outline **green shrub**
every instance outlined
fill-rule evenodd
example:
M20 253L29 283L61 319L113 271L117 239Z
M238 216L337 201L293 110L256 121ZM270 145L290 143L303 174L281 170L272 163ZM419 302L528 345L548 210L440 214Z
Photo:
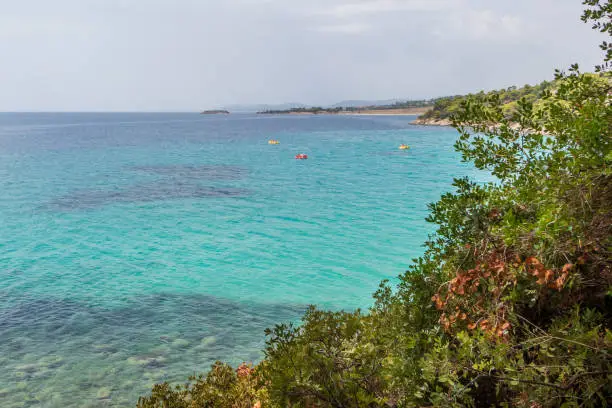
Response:
M243 408L256 408L273 406L269 402L264 373L266 364L261 364L254 368L245 364L242 365L235 370L227 364L216 362L206 376L190 377L189 383L173 387L167 383L155 385L150 396L140 398L137 405L138 408L210 408L222 407Z

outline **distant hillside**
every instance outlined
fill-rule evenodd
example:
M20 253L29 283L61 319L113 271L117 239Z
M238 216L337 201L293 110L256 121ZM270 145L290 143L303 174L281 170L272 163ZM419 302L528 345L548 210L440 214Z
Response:
M414 123L422 125L434 125L447 126L451 124L451 117L460 110L462 102L469 97L473 97L480 99L496 94L504 105L503 109L505 114L509 115L515 111L517 107L517 102L524 97L531 101L536 101L542 96L543 92L553 86L553 82L545 81L535 86L527 85L520 88L514 86L504 89L487 92L482 91L476 94L460 95L445 97L436 99L431 110L420 116Z
M342 108L349 107L355 107L376 106L391 105L398 102L408 100L406 99L391 99L387 100L345 100L334 104L330 106L331 108L342 107Z
M371 105L361 105L357 107L346 107L343 109L349 111L362 110L395 110L399 109L420 108L429 107L434 105L435 100L411 100L395 101L391 103L387 104Z
M262 111L273 110L285 110L299 108L306 108L307 105L299 103L285 103L281 104L241 104L229 105L222 108L231 112L240 113L253 113Z
M430 99L408 100L397 99L373 101L361 100L347 100L328 106L310 106L300 103L244 105L233 105L222 108L231 112L244 113L273 114L353 114L360 113L364 114L389 113L422 115L414 123L428 125L449 125L451 116L458 111L462 101L469 96L483 97L495 92L506 105L505 109L510 113L516 108L517 101L524 97L533 100L538 99L543 91L550 87L553 83L545 81L535 86L526 85L520 88L513 86L505 89L497 90L486 93L484 91L477 94L457 95Z
M425 100L393 99L387 100L346 100L330 105L321 105L317 106L294 102L295 103L269 104L238 104L225 106L221 109L237 113L250 113L261 112L290 113L287 111L312 110L323 110L331 112L335 110L345 111L352 111L368 109L396 109L432 106L435 99Z
M268 109L257 112L259 114L385 114L383 113L392 114L419 115L433 107L436 100L409 100L407 101L395 101L389 104L375 105L339 106L335 105L331 107L322 107L318 106L310 107L298 107L287 109ZM350 103L355 103L358 101L346 101Z
M312 107L295 107L297 108L283 109L268 109L256 112L259 114L319 114L337 114L341 112L344 108L334 108Z

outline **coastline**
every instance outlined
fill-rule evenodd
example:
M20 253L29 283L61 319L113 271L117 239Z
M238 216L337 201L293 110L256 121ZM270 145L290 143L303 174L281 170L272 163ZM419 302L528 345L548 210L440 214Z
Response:
M452 125L452 122L448 119L432 119L418 118L412 122L410 123L414 125L429 126L448 127Z
M261 115L333 115L356 116L418 116L424 114L432 109L432 107L425 107L423 108L411 108L389 109L366 109L350 111L342 111L334 112L330 111L312 112L293 112L289 111L283 112L275 112L271 113L265 112L257 112Z
M412 108L390 109L369 109L359 110L352 112L340 112L339 115L378 115L401 116L411 116L420 115L424 114L432 109L431 107L426 107L424 108Z
M452 127L452 121L448 119L428 119L418 118L410 123L413 125L420 126L447 127ZM509 129L516 131L521 129L521 126L517 123L513 123L509 124ZM551 133L541 130L540 133L544 135L548 135ZM490 131L500 127L498 126L493 126L489 127ZM530 130L528 129L522 129L525 130Z

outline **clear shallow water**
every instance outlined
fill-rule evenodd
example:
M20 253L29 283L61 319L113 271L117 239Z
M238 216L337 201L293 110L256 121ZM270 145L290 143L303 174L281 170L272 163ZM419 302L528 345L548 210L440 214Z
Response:
M409 126L410 117L293 116L271 117L241 115L205 116L194 114L0 114L0 368L0 399L3 407L130 406L157 381L182 381L191 373L204 371L214 360L257 361L264 342L263 329L276 323L299 318L308 303L336 309L367 307L380 280L399 275L422 250L421 245L433 228L424 222L428 204L450 189L451 178L474 173L452 149L456 134L452 129ZM308 153L309 161L295 161L295 153ZM396 149L402 142L413 146L407 153ZM278 138L282 145L268 146L268 138Z

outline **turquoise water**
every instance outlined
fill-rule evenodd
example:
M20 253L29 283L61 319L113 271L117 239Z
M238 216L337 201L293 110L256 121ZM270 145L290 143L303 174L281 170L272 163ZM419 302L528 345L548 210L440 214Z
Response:
M157 381L183 381L189 373L204 371L217 358L235 363L260 359L264 329L278 322L298 319L308 303L334 309L367 307L380 280L397 276L424 250L421 245L433 228L424 221L428 205L449 189L453 177L474 173L453 151L454 130L409 126L410 117L368 117L322 116L269 117L244 115L204 116L193 114L0 114L0 368L0 399L3 407L130 406ZM294 160L296 153L308 153L310 160ZM413 148L405 153L396 148L406 142ZM266 144L269 137L282 141L277 147Z

